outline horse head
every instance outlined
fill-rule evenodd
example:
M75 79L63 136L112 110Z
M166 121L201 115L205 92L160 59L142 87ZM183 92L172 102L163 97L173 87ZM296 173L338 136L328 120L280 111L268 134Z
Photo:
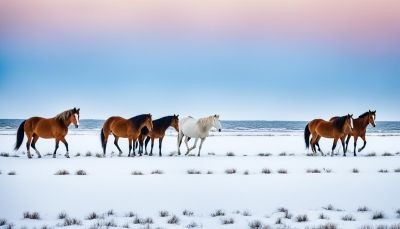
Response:
M350 129L352 131L354 127L353 120L353 114L350 115L349 113L346 118L346 124Z
M219 120L219 115L215 114L213 117L213 127L215 127L220 133L222 129L222 126Z
M75 127L78 128L80 124L79 122L80 118L80 108L73 107L72 112L69 118L71 119L69 121L74 124Z
M149 114L147 114L144 122L144 127L145 125L150 132L153 128L153 125L152 116L149 112Z
M179 115L176 115L174 114L171 120L171 122L170 126L172 126L178 133L179 131Z
M376 110L374 111L369 110L368 115L369 113L368 118L368 123L372 125L374 127L376 127L375 118L376 120Z

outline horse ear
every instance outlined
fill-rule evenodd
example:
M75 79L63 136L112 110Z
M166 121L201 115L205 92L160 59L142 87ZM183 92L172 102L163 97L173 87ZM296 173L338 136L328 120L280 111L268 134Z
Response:
M80 112L80 108L78 108L77 110L78 114Z
M73 110L75 113L77 110L75 106Z
M376 110L374 110L373 112L375 115L376 111Z

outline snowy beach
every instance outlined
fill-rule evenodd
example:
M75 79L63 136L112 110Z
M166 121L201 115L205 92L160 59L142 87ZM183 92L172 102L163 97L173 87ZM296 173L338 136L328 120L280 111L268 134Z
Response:
M158 141L154 146L154 156L127 158L128 145L125 139L120 139L120 145L124 153L122 157L117 157L112 135L109 140L106 158L102 158L99 136L96 131L73 131L68 137L71 159L64 158L65 148L61 145L55 160L51 156L55 141L40 139L36 146L45 157L28 160L23 150L12 152L15 136L9 131L0 136L0 158L1 182L0 197L0 216L16 226L41 227L45 225L52 227L64 225L66 219L57 219L60 212L66 212L70 217L78 220L76 227L103 226L110 223L119 227L142 228L148 226L152 228L183 228L193 226L208 228L249 228L258 221L273 228L289 227L294 228L316 227L332 223L339 228L358 228L365 225L392 225L400 222L399 216L396 212L400 207L399 193L400 167L400 136L393 133L389 136L373 134L367 137L367 148L357 157L353 157L351 140L347 157L343 157L341 146L336 149L337 156L312 156L305 150L303 137L299 132L266 134L259 136L244 136L214 133L204 144L201 157L176 156L176 137L172 131L163 141L163 157L158 157ZM26 211L40 213L40 220L24 219L23 215ZM331 149L331 140L323 139L321 146L326 153ZM94 211L98 218L90 220L86 218ZM384 213L383 219L371 219L378 213ZM160 217L160 211L168 211L168 217ZM167 223L174 215L178 218L177 222ZM74 174L81 169L87 174L82 176ZM69 175L54 175L65 170ZM112 216L105 213L111 209L115 212ZM145 222L145 217L150 217L153 223ZM186 215L182 215L184 210L194 213ZM134 217L125 217L132 210ZM366 212L358 209L367 206ZM301 223L303 215L308 218ZM181 152L186 152L183 144ZM11 172L17 175L6 175Z

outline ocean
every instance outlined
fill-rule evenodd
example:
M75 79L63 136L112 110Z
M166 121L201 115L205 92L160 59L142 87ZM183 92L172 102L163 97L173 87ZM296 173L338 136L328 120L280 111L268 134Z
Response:
M220 133L212 131L211 135L227 135L246 136L259 135L264 136L287 135L300 135L302 134L307 123L306 121L238 121L221 121L224 130ZM375 129L371 126L368 127L367 132L369 134L385 136L395 136L400 135L400 121L377 121ZM80 121L80 125L78 129L74 128L71 124L70 129L70 134L95 134L99 132L105 120L83 119ZM0 119L0 135L6 135L15 134L18 127L23 120L19 119ZM177 132L170 127L167 132L168 135L175 135Z

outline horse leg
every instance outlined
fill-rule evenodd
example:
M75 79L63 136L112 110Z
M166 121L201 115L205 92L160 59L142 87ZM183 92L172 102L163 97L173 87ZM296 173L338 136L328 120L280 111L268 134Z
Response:
M64 137L62 137L61 141L63 142L66 148L66 152L65 157L68 158L69 158L69 151L68 144Z
M56 139L55 142L55 149L53 153L53 158L56 158L56 153L59 147L59 141L61 140Z
M160 158L162 155L161 148L162 150L162 145L163 137L162 137L160 138L159 139L159 154Z
M185 144L187 148L187 151L185 155L187 155L190 151L190 149L188 143L188 138L189 137L185 136Z
M320 147L319 142L319 141L321 138L321 136L318 136L316 142L317 143L315 143L318 148L318 151L322 154L320 155L325 156L323 152Z
M346 153L348 150L348 145L351 138L351 137L350 133L347 137L346 142Z
M341 137L343 138L340 138L342 145L343 152L343 156L346 157L346 152L345 141L345 137Z
M141 154L143 153L143 140L139 138L136 142L138 142L139 146L138 153Z
M200 145L199 146L198 157L200 157L200 154L203 142L205 141L205 138L201 138ZM196 140L197 142L197 139Z
M115 139L114 140L114 144L117 148L119 151L119 156L123 155L121 154L123 153L118 144L119 137L115 135L114 134Z
M133 148L132 153L132 157L136 157L136 150L137 149ZM136 138L132 138L132 142L136 142L138 140ZM130 157L129 154L128 157ZM140 153L140 148L139 151Z
M182 131L179 131L177 139L177 141L178 155L182 154L180 152L180 147L183 139L183 135L184 136Z
M26 136L28 137L26 145L28 158L32 158L31 154L30 153L30 147L32 139L32 136L28 136L28 135Z
M314 134L312 134L312 138L310 142L312 151L315 156L316 153L316 149L315 147L318 136L316 133Z
M41 158L41 156L40 152L36 149L35 145L37 141L39 138L39 136L35 134L33 135L33 139L31 145L31 146L35 151L38 156L38 158Z
M143 153L143 142L144 138L141 134L136 142L138 142L139 146L139 152L138 150L139 154L141 154Z
M140 156L144 155L143 154L143 149L142 151L139 147L138 154ZM135 139L135 141L136 141L136 140Z
M144 145L145 151L145 155L148 155L147 148L147 146L150 140L150 137L147 137L145 140L145 147Z
M356 154L356 148L357 144L358 136L354 136L354 156L358 156Z
M336 147L338 139L335 138L333 144L332 149L331 156L334 156L334 150Z
M129 147L128 156L129 158L130 156L130 154L132 149L133 139L132 138L128 138ZM135 143L136 145L136 142Z
M198 140L198 138L195 138L195 140L194 145L190 148L186 154L186 155L192 150L196 148ZM191 138L188 138L188 142L190 139Z
M151 138L151 148L149 156L153 156L153 150L154 142L154 138Z
M360 152L365 148L367 142L366 141L365 135L362 135L361 138L363 139L364 143L362 147L357 151Z

